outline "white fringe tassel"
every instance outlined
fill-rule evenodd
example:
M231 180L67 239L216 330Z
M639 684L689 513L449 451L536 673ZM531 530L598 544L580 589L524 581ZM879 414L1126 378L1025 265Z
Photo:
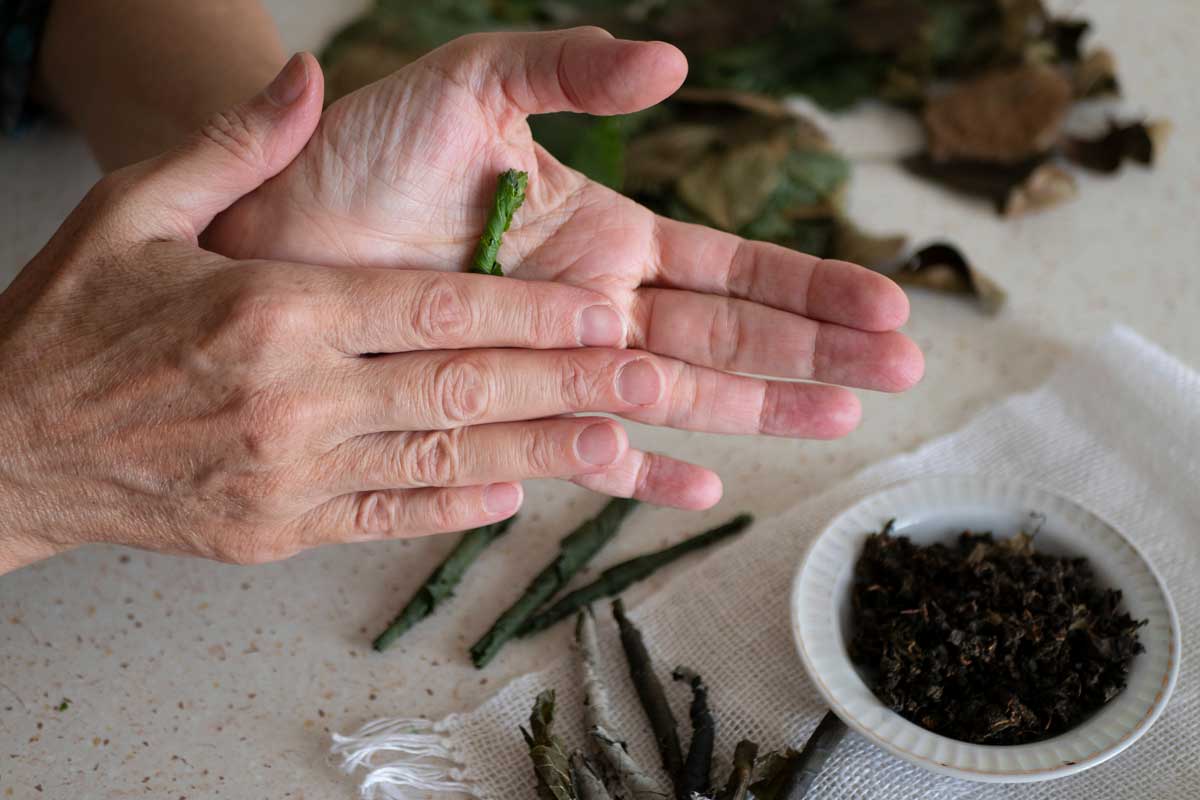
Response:
M369 770L360 785L362 800L408 800L434 793L459 793L475 796L474 787L464 780L461 765L450 748L445 734L432 722L422 719L380 719L367 724L349 736L333 734L332 754L341 757L343 771L349 773L361 767ZM384 763L376 763L376 757L385 753L396 754Z

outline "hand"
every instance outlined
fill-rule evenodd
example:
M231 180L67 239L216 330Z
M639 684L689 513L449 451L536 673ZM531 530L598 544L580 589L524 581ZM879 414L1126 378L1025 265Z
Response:
M739 372L890 391L910 388L923 373L923 359L913 343L894 329L906 322L908 303L900 288L874 272L844 262L824 261L786 249L658 216L560 164L532 141L526 118L528 114L563 111L609 114L632 112L664 99L680 85L687 68L682 54L667 44L617 41L601 30L587 28L548 33L483 34L457 39L396 73L329 106L310 144L287 170L219 218L205 239L214 248L230 254L371 267L411 267L455 271L464 269L482 229L498 172L515 167L530 173L528 197L504 241L500 259L511 276L582 286L606 294L624 318L623 345L668 357L662 364L666 386L660 401L623 414L645 423L712 432L829 438L843 435L856 426L861 409L853 394L836 386L763 380L730 374ZM583 482L600 490L626 495L648 465L636 452L618 466Z
M656 403L663 389L658 361L637 352L579 346L615 344L624 335L607 296L583 288L478 275L310 266L270 261L239 262L199 249L196 238L218 213L289 163L311 135L320 115L321 93L311 56L292 61L268 92L214 120L177 151L114 173L99 183L0 299L0 564L0 573L85 542L106 541L243 563L282 558L313 545L465 529L509 517L521 503L521 478L584 476L629 458L627 438L618 423L607 418L558 416L578 409L626 412ZM670 487L670 462L638 487L646 493L688 502L690 490Z

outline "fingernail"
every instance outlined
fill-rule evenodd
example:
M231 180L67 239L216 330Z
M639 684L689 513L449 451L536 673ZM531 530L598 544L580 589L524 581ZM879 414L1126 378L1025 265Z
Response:
M579 340L581 345L588 346L610 346L620 344L623 333L623 327L620 317L611 307L604 305L595 305L584 309L580 316L579 325Z
M618 456L619 446L618 438L615 431L611 425L601 423L590 425L582 431L576 441L576 450L581 459L591 465L600 466L608 465L614 462Z
M649 359L638 359L624 366L620 371L617 378L617 392L620 398L628 403L636 405L651 405L659 399L661 391L661 379L657 370Z
M506 514L515 511L520 502L522 492L518 485L510 483L497 483L486 486L483 496L484 509L489 514Z
M274 104L281 107L286 107L292 104L301 96L308 84L308 73L306 60L298 53L292 56L266 90L266 96Z

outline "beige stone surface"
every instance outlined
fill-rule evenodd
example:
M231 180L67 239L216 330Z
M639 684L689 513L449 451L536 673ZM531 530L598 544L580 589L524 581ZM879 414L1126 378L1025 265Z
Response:
M0 578L0 798L353 798L355 786L327 762L328 734L381 715L436 716L472 707L511 679L561 653L563 630L510 648L483 674L471 668L463 651L553 549L560 532L598 507L599 498L556 482L530 484L526 512L520 526L484 558L453 605L411 633L387 656L369 651L369 638L453 543L452 537L325 549L266 567L240 568L108 547L87 548ZM1193 0L1073 0L1060 5L1096 20L1096 36L1116 51L1130 110L1170 117L1175 135L1156 171L1127 169L1117 178L1083 176L1077 202L1034 217L1009 222L906 177L880 157L889 140L844 120L835 125L859 160L850 203L866 225L958 240L1011 294L1007 311L987 319L962 302L915 294L909 330L928 354L927 378L903 397L864 394L864 425L847 440L831 443L727 438L634 428L635 443L715 466L726 481L726 499L706 515L643 509L604 562L662 544L744 508L768 515L881 458L957 427L996 397L1035 386L1073 344L1093 338L1115 321L1125 322L1195 366L1200 366L1200 94L1197 90L1200 5ZM68 131L0 144L0 286L32 255L97 175L79 139ZM290 46L310 49L366 3L322 0L271 0Z

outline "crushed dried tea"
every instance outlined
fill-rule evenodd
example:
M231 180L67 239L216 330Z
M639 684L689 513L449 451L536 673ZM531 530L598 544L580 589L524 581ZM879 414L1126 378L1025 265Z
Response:
M951 544L917 545L907 537L894 535L890 526L868 538L854 570L851 658L864 669L871 688L884 703L906 718L940 735L978 744L1007 745L1041 741L1074 727L1121 691L1133 657L1142 650L1136 630L1144 624L1121 609L1121 591L1101 586L1086 559L1037 553L1028 534L997 541L991 534L964 532Z

